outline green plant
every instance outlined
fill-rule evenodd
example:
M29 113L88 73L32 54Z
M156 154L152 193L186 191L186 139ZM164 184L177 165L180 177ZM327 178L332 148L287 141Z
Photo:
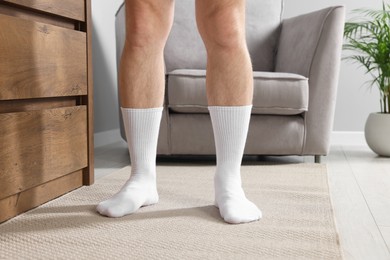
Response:
M366 69L366 73L372 75L374 79L372 80L370 85L372 86L376 84L379 87L381 98L380 97L381 113L390 113L390 28L390 5L383 3L383 10L360 9L353 10L353 12L364 16L363 17L359 16L354 17L353 20L345 23L344 36L346 42L343 46L343 50L351 50L359 53L344 57L343 59L351 60L358 63Z

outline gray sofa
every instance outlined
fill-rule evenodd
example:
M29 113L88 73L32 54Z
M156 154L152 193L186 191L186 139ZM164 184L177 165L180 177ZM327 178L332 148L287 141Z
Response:
M254 93L252 114L245 151L245 155L314 155L317 161L329 152L330 138L333 122L338 81L344 22L345 11L343 6L335 6L282 21L283 1L271 0L247 0L247 41L252 60L254 73ZM213 155L215 151L211 121L208 113L205 84L206 50L196 28L194 12L194 0L176 0L174 24L165 49L166 81L166 95L158 145L158 155ZM118 10L116 20L117 53L118 63L123 48L125 32L124 23L124 5ZM123 126L121 127L123 137Z

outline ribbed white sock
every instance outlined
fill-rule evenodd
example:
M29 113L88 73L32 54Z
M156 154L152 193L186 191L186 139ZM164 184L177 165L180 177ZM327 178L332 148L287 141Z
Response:
M250 222L260 219L262 215L261 211L257 207L257 206L247 199L241 185L241 179L240 168L247 136L252 106L235 106L231 107L213 106L209 107L213 128L216 148L217 166L214 182L215 188L215 202L219 210L222 217L226 222L234 224Z
M163 108L137 109L133 109L121 108L131 160L131 175L129 179L119 191L109 199L102 202L97 206L97 211L101 214L110 217L120 217L133 213L143 206L154 204L158 202L159 198L156 187L156 154L158 137Z

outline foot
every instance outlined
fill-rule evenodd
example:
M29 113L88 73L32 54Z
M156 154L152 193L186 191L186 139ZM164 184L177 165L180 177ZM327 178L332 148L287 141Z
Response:
M155 204L158 202L159 198L156 187L155 181L144 181L138 180L136 181L131 179L125 183L125 184L118 192L109 199L99 203L97 207L97 211L102 215L115 218L120 217L131 214L137 211L140 207Z
M241 187L241 183L229 183L225 180L219 181L217 177L215 180L215 206L219 208L220 214L223 219L228 223L233 224L246 223L255 221L259 220L262 216L261 212L256 205L247 199L243 190Z

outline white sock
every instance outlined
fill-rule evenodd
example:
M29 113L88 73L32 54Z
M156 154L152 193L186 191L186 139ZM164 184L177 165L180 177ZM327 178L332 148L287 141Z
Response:
M120 217L133 213L143 206L150 205L157 203L159 198L156 187L156 154L158 137L163 108L137 109L133 109L121 108L131 160L131 175L129 179L119 191L109 199L102 202L97 206L97 211L101 214L110 217Z
M214 182L215 188L215 202L219 210L222 217L226 222L234 224L250 222L260 219L262 215L261 211L257 207L257 206L247 199L241 185L241 179L240 168L247 136L252 106L239 106L231 107L213 106L209 107L213 128L216 148L217 166Z

